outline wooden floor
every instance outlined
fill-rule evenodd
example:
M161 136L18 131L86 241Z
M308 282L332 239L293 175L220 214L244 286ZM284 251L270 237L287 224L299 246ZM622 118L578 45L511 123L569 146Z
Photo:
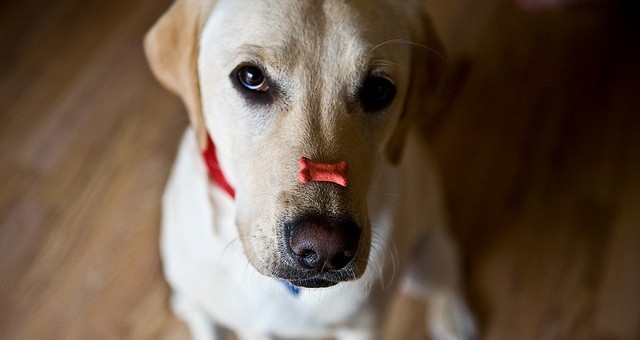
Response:
M636 5L587 5L557 12L527 13L515 8L510 0L430 0L435 22L450 50L451 80L442 101L443 113L433 118L427 129L443 169L454 230L463 247L469 295L483 323L484 339L640 339L640 38ZM180 102L157 84L146 67L141 50L141 36L171 2L167 0L141 1L119 0L7 0L0 2L0 339L181 339L188 336L185 327L167 310L168 289L161 276L157 245L160 198L179 139L187 120Z

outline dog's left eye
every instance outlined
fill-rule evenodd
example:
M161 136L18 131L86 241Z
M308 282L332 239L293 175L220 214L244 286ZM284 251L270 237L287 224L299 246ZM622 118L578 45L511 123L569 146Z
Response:
M390 80L384 77L376 76L372 76L367 79L360 91L360 97L364 110L368 112L381 110L389 105L394 99L396 92L396 87Z
M236 75L238 82L245 88L252 91L261 92L266 92L270 89L269 84L263 72L259 67L252 65L246 65L242 66L237 70Z

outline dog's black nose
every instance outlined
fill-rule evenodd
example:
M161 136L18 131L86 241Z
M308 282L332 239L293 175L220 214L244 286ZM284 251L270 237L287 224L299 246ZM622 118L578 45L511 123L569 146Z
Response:
M344 268L355 256L357 251L360 235L360 230L352 220L343 218L334 218L328 219L316 217L309 217L301 220L288 226L288 241L290 249L300 266L306 269L314 269L321 272L332 270L338 270Z

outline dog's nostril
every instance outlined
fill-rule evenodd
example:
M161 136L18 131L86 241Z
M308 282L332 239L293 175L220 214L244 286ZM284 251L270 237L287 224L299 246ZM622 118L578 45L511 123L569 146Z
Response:
M298 261L300 265L304 268L308 269L312 269L316 268L321 265L319 261L321 260L315 252L310 250L306 250L299 254L299 258Z
M317 255L313 250L307 249L306 250L302 250L299 255L302 257L307 258L312 260L317 257Z
M351 253L347 252L343 252L338 254L334 257L334 258L332 262L333 266L340 268L342 268L348 264L354 256Z
M302 268L309 269L314 269L319 271L336 270L343 268L354 258L357 250L360 234L360 230L356 227L354 223L344 219L337 219L329 221L325 221L317 218L309 218L301 221L290 226L288 242L294 257Z

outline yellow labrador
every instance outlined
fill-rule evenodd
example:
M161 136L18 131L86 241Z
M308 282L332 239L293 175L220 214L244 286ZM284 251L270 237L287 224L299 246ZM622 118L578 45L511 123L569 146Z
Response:
M175 313L187 322L194 339L214 339L220 328L230 329L243 339L294 338L376 339L380 337L380 325L391 296L400 289L430 300L429 333L438 339L473 338L473 321L461 294L456 251L446 231L435 172L422 138L412 128L423 113L437 84L442 63L439 46L421 1L371 0L178 0L159 20L145 38L145 49L153 72L163 84L183 98L192 124L184 136L164 197L161 246L165 275L173 290L172 305Z

